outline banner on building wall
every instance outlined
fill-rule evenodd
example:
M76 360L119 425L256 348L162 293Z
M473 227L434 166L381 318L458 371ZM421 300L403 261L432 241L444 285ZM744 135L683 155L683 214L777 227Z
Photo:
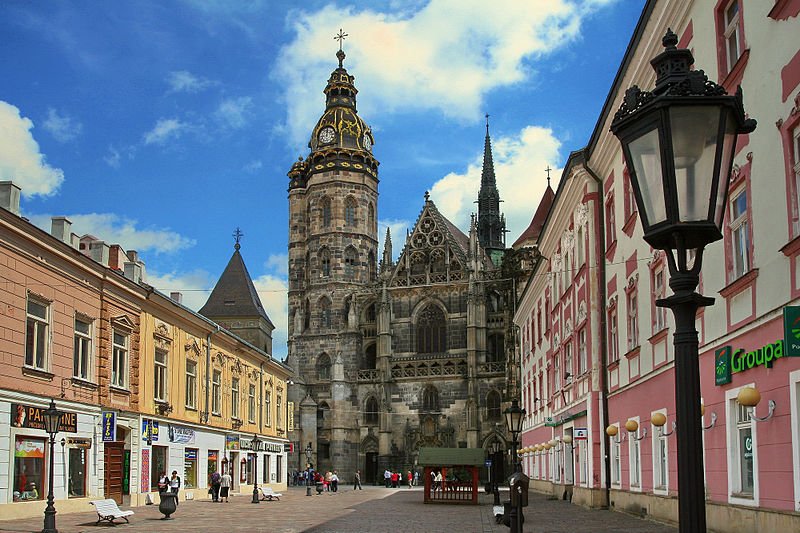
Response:
M796 306L788 306L783 309L785 351L783 355L793 357L800 356L800 307Z
M147 419L143 419L142 424L142 432L141 437L144 441L149 439L152 442L158 442L159 438L159 422L154 420Z
M287 416L287 429L289 432L294 431L294 402L289 401L291 402L287 402L287 407L288 411Z
M45 429L44 420L44 413L46 409L44 408L21 404L11 403L11 422L12 426L18 428ZM62 412L59 424L59 432L77 433L77 413Z
M587 440L588 438L588 429L586 428L573 428L573 439L576 440Z
M225 446L227 450L239 450L240 446L239 435L226 435L225 440L226 438Z
M185 444L194 444L195 440L195 433L193 429L177 425L169 424L168 427L168 436L170 442Z
M41 440L34 440L21 438L17 437L15 444L15 450L14 457L21 458L44 458L44 451L45 441Z
M150 492L150 450L144 447L140 452L140 487L141 493L146 493Z
M105 411L101 413L102 433L102 442L111 442L116 441L116 428L115 413Z

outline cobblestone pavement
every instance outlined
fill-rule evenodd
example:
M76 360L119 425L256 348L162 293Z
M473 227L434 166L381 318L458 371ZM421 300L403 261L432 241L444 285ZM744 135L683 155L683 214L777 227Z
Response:
M229 504L201 500L181 502L173 520L163 521L156 505L135 508L130 525L123 522L116 527L105 524L95 525L96 515L91 508L84 513L57 514L57 527L60 533L108 532L113 529L119 533L205 532L214 533L362 533L380 532L403 533L407 532L502 533L510 531L505 526L496 524L492 515L492 496L481 492L479 505L422 504L422 489L387 489L380 487L367 487L362 491L354 491L349 487L342 487L339 492L306 497L304 487L290 487L279 501L252 504L249 495L234 496ZM590 533L676 533L675 528L610 511L587 510L563 501L548 500L542 495L530 493L530 505L525 511L525 533L585 532ZM38 533L42 530L43 518L0 521L0 533Z

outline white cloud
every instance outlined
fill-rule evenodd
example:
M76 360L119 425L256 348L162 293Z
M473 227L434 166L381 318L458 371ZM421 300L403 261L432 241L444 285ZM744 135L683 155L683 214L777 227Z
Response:
M536 126L527 126L520 131L518 135L493 139L492 148L496 181L503 202L500 207L505 214L508 229L507 244L511 244L528 226L547 185L545 168L549 166L555 169L551 171L552 187L556 189L561 170L556 168L556 162L560 160L559 151L561 144L550 129ZM459 228L468 228L470 214L477 211L473 202L479 190L483 159L482 150L463 173L450 173L436 182L431 189L431 196L440 211Z
M136 147L132 146L118 148L113 145L109 145L107 154L103 158L107 165L113 168L119 168L123 158L131 160L135 157Z
M380 240L378 261L382 260L383 256L383 251L385 246L386 228L390 230L392 242L392 259L396 260L400 254L405 243L406 232L411 226L413 222L403 219L379 219L378 224L379 240Z
M164 294L168 295L172 292L180 292L182 296L182 304L196 312L204 305L208 298L215 282L207 271L201 270L181 273L173 272L161 274L152 268L148 268L145 281Z
M82 133L83 126L79 121L67 115L61 115L54 108L49 108L47 118L42 125L44 129L48 131L56 140L63 143L68 142L74 139Z
M288 316L288 284L285 276L278 276L271 274L264 274L254 279L253 281L266 312L275 326L273 334L273 355L278 358L284 358L287 350Z
M61 169L52 167L46 163L46 158L40 151L39 146L32 134L31 130L34 126L31 120L22 116L18 108L4 101L0 101L0 167L0 180L10 180L15 182L22 190L21 194L27 198L35 195L48 196L54 194L64 180L64 175Z
M195 240L181 235L166 228L142 228L137 220L125 218L113 213L89 213L87 214L74 214L65 216L72 222L72 231L79 235L90 234L110 244L120 244L125 250L150 251L158 253L171 253L195 246ZM46 231L50 231L51 214L28 215L32 222Z
M531 77L530 61L554 51L580 36L581 20L587 13L610 0L571 1L567 0L538 0L534 9L529 0L433 0L421 6L412 5L396 14L328 5L315 12L298 10L291 12L287 19L295 35L294 40L281 49L273 76L287 85L286 93L288 114L286 121L291 143L301 148L321 109L321 85L335 65L331 38L340 27L345 27L351 38L344 44L348 57L345 64L357 77L356 85L361 89L360 110L367 119L378 111L383 115L394 110L438 110L446 116L461 120L479 117L484 96L493 89L521 82Z
M217 83L213 81L196 75L184 70L170 72L166 80L170 87L169 92L180 92L193 93L201 91Z
M252 107L252 97L240 97L236 98L227 99L221 102L215 113L216 118L225 125L233 129L238 129L244 126L247 122L248 114Z
M153 144L163 145L169 140L173 138L177 138L188 128L188 124L182 122L178 119L174 118L166 119L161 118L152 129L144 135L144 141L146 145Z
M271 254L265 263L267 269L276 273L285 278L288 276L288 254Z
M263 162L260 160L253 160L246 164L243 168L244 171L250 173L255 173L263 167Z

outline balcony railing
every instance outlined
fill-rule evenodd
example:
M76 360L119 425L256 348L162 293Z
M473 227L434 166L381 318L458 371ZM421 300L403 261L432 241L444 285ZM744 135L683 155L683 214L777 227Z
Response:
M378 369L359 369L357 376L359 381L378 381Z

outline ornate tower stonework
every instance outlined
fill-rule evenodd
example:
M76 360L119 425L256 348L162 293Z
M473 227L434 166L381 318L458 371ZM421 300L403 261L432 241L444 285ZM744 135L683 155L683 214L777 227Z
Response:
M492 256L494 262L498 265L505 246L505 237L506 227L504 215L500 211L500 196L496 183L489 131L488 113L486 119L486 131L481 182L478 198L478 217L477 228L480 245Z

